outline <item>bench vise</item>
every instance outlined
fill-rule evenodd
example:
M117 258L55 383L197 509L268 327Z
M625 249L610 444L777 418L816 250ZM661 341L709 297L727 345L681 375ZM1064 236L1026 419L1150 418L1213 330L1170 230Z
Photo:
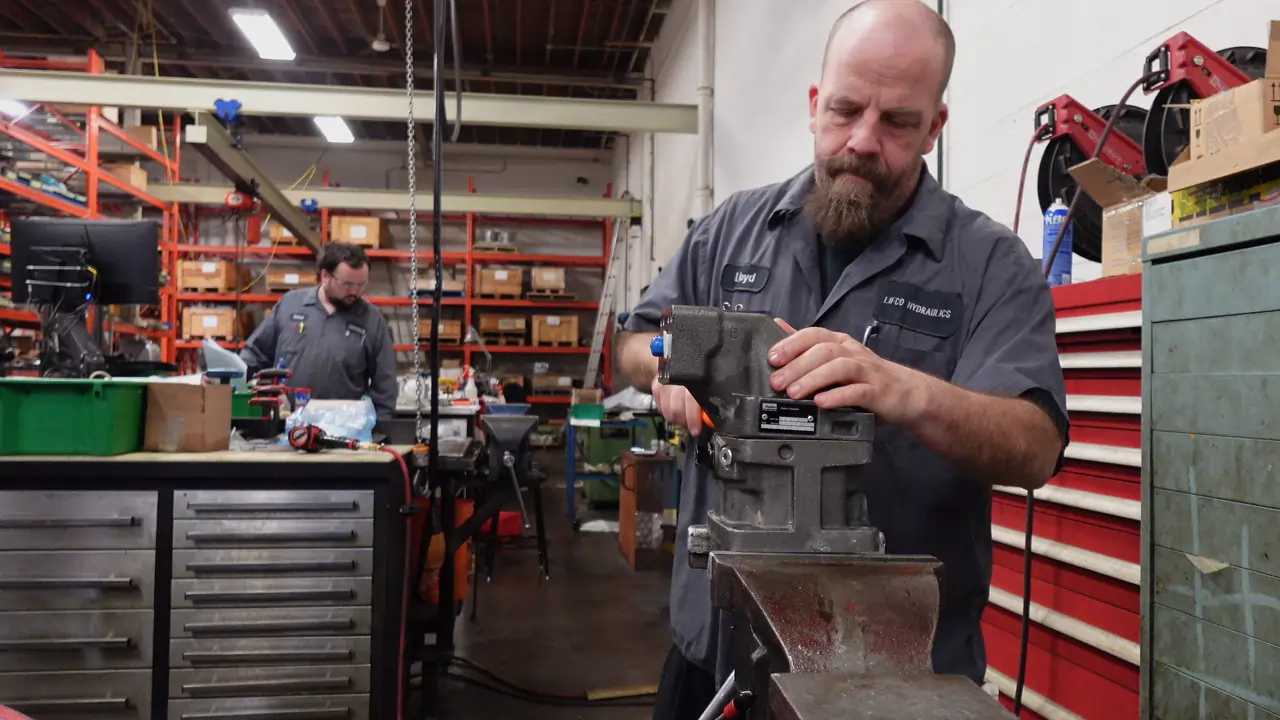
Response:
M664 312L650 350L658 359L658 382L685 387L702 408L710 437L700 437L699 462L711 467L717 485L706 523L689 528L689 565L709 571L713 606L719 615L721 696L704 717L715 718L737 697L737 715L752 720L807 720L813 718L967 718L981 720L1013 717L968 678L933 675L931 652L939 611L941 564L933 557L886 554L884 534L870 523L863 479L872 457L875 417L859 409L821 409L810 399L793 399L771 389L768 351L789 334L768 315L675 305Z

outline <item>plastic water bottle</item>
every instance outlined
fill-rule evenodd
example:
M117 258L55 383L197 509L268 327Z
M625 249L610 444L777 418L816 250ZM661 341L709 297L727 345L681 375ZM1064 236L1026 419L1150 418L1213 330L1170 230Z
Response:
M1050 254L1061 230L1068 211L1068 206L1059 199L1053 202L1044 214L1042 262L1042 272L1045 263L1053 262L1048 277L1049 286L1054 286L1071 284L1072 276L1073 248L1072 250L1073 229L1069 227L1055 257L1049 258Z

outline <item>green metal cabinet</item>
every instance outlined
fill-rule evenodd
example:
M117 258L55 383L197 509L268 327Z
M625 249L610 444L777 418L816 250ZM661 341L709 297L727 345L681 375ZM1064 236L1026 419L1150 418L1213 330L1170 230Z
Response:
M1143 719L1224 718L1280 718L1280 208L1268 208L1146 238L1144 245L1143 312L1143 467L1141 693Z

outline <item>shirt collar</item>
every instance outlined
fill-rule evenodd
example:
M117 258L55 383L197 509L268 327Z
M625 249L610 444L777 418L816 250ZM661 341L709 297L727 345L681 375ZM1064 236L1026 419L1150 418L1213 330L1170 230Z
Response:
M309 289L305 294L303 298L303 305L309 306L313 306L319 303L318 297L319 286L316 286Z
M943 245L949 221L951 205L945 192L934 178L925 163L921 170L921 176L910 206L905 214L895 225L904 236L913 237L925 243L934 259L942 259ZM815 183L813 164L785 182L783 195L768 217L767 224L770 229L800 213Z

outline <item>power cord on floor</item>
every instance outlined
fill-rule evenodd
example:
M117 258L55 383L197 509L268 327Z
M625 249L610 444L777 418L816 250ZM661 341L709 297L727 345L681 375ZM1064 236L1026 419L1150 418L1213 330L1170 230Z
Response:
M450 658L451 666L445 677L460 683L470 685L522 701L543 705L569 707L651 707L657 691L651 687L632 689L622 689L602 691L591 691L578 694L553 693L525 688L502 678L495 673L466 658L455 655ZM466 673L474 673L477 677Z

